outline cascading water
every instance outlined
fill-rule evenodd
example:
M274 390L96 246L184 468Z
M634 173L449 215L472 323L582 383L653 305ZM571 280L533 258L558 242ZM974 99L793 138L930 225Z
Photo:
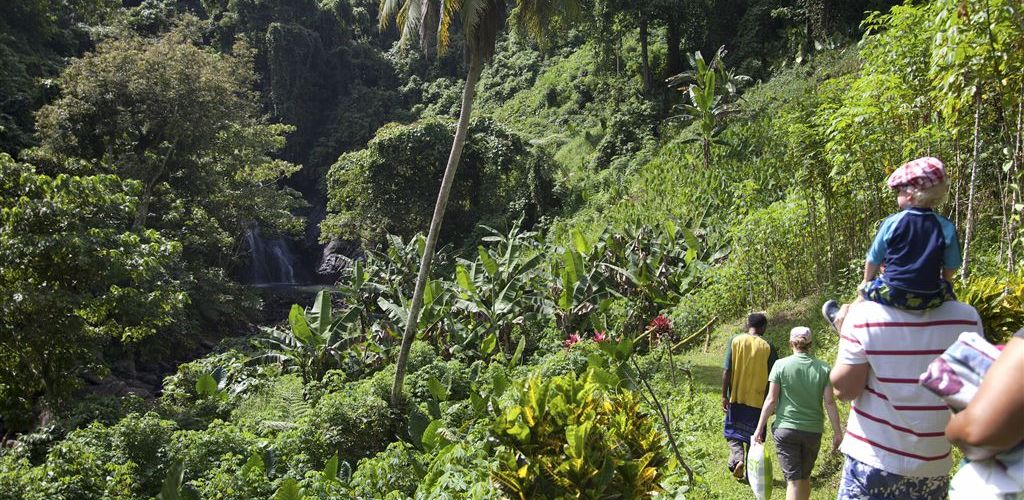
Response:
M258 285L292 285L297 284L295 269L295 257L287 241L280 239L266 239L261 236L258 227L252 227L246 231L245 238L249 248L249 267L245 275L245 279L249 284Z

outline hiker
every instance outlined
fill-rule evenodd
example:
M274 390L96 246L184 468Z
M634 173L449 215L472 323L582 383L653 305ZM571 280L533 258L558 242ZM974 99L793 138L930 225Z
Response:
M841 331L837 357L830 378L836 397L844 401L852 401L845 437L840 448L845 460L838 496L839 500L870 498L946 499L951 465L951 446L943 433L951 415L945 402L918 383L918 379L936 355L942 354L966 330L982 333L983 326L976 310L970 306L956 301L943 302L939 307L918 311L908 311L870 301L861 301L851 305Z
M763 444L767 420L771 415L777 414L771 430L781 470L787 483L787 500L807 500L810 496L810 475L819 452L823 430L823 403L833 431L832 452L836 451L843 439L843 433L830 382L828 365L809 353L813 343L811 329L798 325L790 331L789 343L794 354L775 363L768 377L770 384L767 398L762 409L754 437L755 442Z
M934 157L922 157L904 164L890 175L886 183L895 193L901 211L886 218L880 226L866 255L863 276L855 301L867 300L906 310L923 310L937 307L946 301L956 300L949 280L963 262L954 224L933 210L947 198L949 186L942 162ZM839 306L833 299L822 305L822 312L837 331L841 331L849 305Z
M773 346L763 338L767 324L766 315L759 313L751 313L747 320L747 332L734 336L727 346L723 368L722 385L722 406L725 413L724 434L730 449L730 454L727 466L736 479L744 479L744 466L747 450L764 402L768 384L768 375L777 358L776 352Z

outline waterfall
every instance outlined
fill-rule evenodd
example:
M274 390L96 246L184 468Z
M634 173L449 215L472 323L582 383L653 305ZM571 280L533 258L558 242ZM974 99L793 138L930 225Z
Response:
M261 235L258 227L254 226L246 231L245 238L249 248L249 265L244 277L249 284L259 285L286 284L296 284L295 271L295 257L288 242L282 239L265 239Z

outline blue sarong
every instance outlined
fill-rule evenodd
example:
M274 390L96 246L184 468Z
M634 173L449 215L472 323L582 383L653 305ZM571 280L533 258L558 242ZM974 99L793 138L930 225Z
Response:
M760 417L761 409L737 403L731 403L725 417L724 432L725 438L741 441L748 444L755 430Z

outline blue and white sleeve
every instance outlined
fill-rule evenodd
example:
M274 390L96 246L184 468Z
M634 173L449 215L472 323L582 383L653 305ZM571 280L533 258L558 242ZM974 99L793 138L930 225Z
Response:
M955 226L947 218L939 216L939 221L942 228L945 247L943 254L943 267L947 269L957 269L961 267L962 263L962 257Z
M893 215L885 219L881 224L865 257L868 262L875 265L879 265L883 263L887 250L888 241L897 222L900 218L902 212Z

